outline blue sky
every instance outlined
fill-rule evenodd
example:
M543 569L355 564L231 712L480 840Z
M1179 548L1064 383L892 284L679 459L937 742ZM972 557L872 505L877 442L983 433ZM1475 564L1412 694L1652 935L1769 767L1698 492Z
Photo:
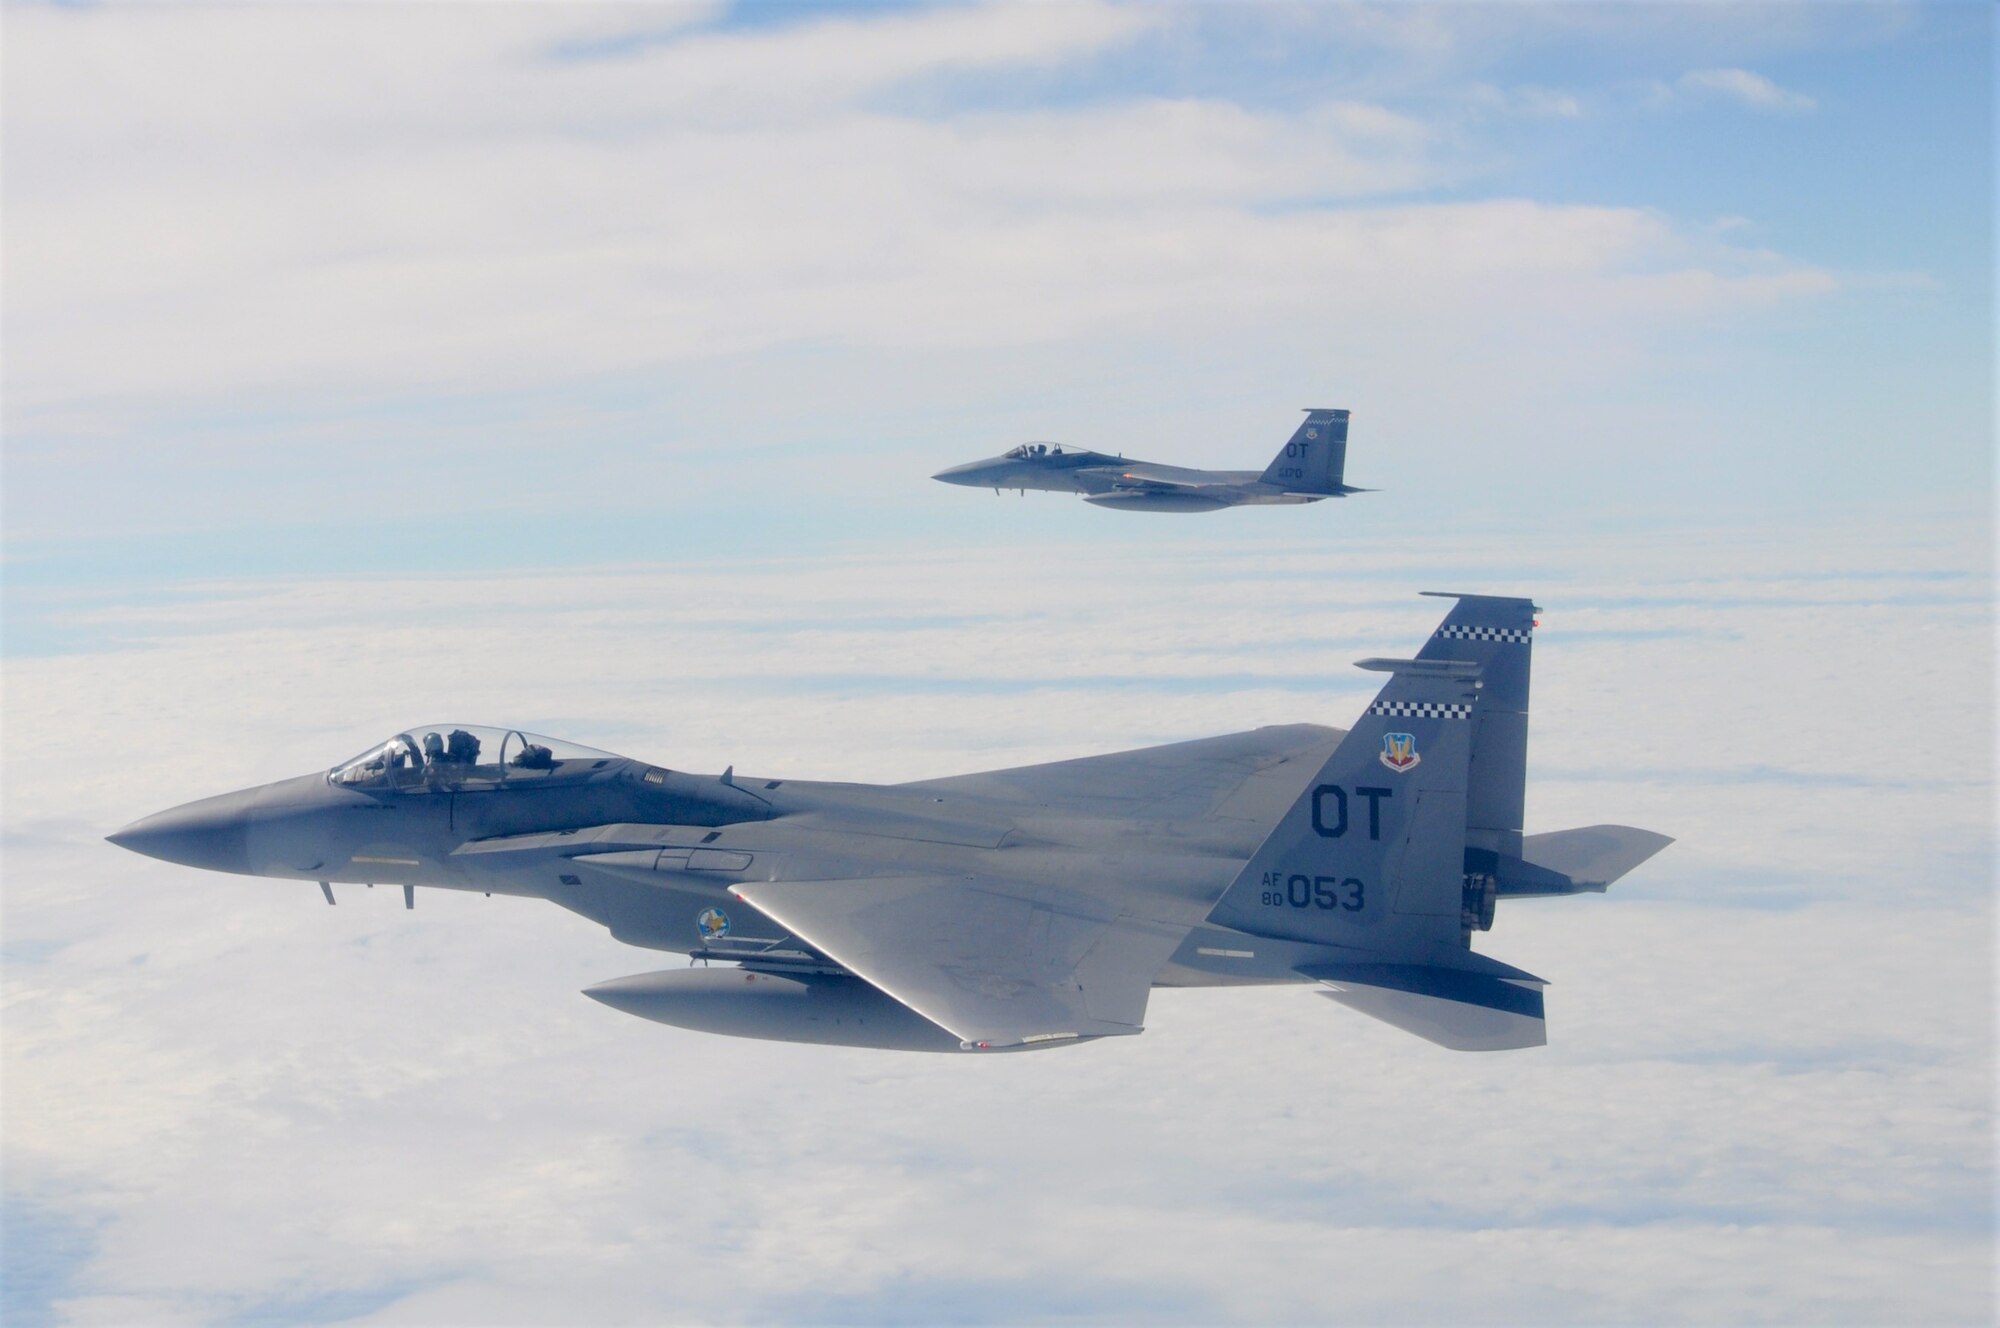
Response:
M11 7L5 13L0 407L5 696L5 1313L9 1323L1026 1319L1337 1322L1974 1321L1992 1317L1993 24L1990 5L1128 5ZM1134 1048L969 1068L705 1039L611 1015L575 992L651 962L578 921L507 901L309 900L130 859L98 836L161 805L324 765L413 720L506 721L686 767L891 781L1302 720L1346 724L1370 689L1347 660L1406 649L1432 624L1423 589L1525 591L1543 603L1528 829L1629 821L1680 841L1610 897L1505 914L1486 949L1551 978L1552 1047L1530 1059L1445 1057L1299 993L1163 993ZM931 483L932 471L1038 437L1189 465L1261 466L1311 405L1354 409L1348 479L1380 491L1310 507L1157 519ZM1342 1250L1338 1280L1288 1252Z
M1077 6L978 12L954 35L931 7L530 10L475 30L416 8L290 20L213 11L17 10L8 136L10 182L6 516L10 585L229 569L299 530L327 569L517 552L524 566L686 552L728 527L838 543L855 509L926 540L957 524L966 496L897 482L1030 435L1214 464L1252 464L1284 437L1294 408L1337 398L1357 409L1355 473L1400 494L1394 522L1478 520L1546 494L1577 514L1853 510L1951 500L1991 490L1991 20L1987 7ZM320 44L376 97L283 72ZM122 99L91 89L145 51ZM670 91L699 67L741 81Z

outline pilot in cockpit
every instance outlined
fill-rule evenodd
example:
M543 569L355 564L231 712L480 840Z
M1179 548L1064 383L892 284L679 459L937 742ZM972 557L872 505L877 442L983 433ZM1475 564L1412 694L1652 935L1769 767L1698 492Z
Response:
M522 769L543 770L553 770L556 765L551 748L538 743L526 742L519 754L512 759L511 765Z
M330 783L355 789L415 792L494 786L515 776L532 774L537 782L546 777L583 777L610 766L615 759L610 753L510 730L436 727L412 727L328 772ZM490 764L478 764L483 755Z

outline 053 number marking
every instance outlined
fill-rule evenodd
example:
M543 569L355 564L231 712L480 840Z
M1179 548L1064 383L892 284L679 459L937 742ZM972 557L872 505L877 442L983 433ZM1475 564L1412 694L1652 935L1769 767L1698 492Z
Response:
M1265 872L1263 876L1261 902L1270 907L1314 908L1328 910L1360 911L1365 905L1365 884L1357 878Z

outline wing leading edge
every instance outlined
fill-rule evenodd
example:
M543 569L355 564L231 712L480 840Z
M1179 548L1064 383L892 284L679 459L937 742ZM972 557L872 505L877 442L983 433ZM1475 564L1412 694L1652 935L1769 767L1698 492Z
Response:
M1017 887L973 877L910 876L811 881L748 882L733 887L731 892L874 986L958 1037L964 1050L1015 1049L1140 1032L1151 982L1190 928L1114 914L1071 892Z
M1141 815L1170 806L1173 812L1197 814L1226 802L1249 782L1268 772L1275 778L1281 766L1294 766L1301 782L1324 762L1343 735L1342 731L1311 723L1273 726L1213 737L1062 761L921 781L899 787L972 796L1021 807L1059 808L1085 814ZM1291 800L1286 796L1267 813L1274 819ZM1261 806L1247 815L1265 815Z

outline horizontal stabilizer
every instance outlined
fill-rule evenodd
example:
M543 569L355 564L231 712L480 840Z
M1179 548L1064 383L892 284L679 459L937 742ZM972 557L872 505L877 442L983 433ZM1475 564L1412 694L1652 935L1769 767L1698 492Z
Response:
M1517 898L1600 892L1673 842L1671 837L1636 828L1616 825L1601 825L1528 836L1523 841L1522 858L1499 855L1494 870L1498 897Z
M1464 680L1475 680L1481 677L1480 665L1473 661L1437 659L1399 659L1372 657L1355 661L1355 667L1370 671L1417 677L1431 677Z
M1490 960L1491 970L1483 972L1421 965L1373 963L1333 963L1300 969L1303 974L1328 984L1324 995L1359 1012L1449 1049L1472 1051L1507 1050L1545 1045L1546 1040L1541 979Z

